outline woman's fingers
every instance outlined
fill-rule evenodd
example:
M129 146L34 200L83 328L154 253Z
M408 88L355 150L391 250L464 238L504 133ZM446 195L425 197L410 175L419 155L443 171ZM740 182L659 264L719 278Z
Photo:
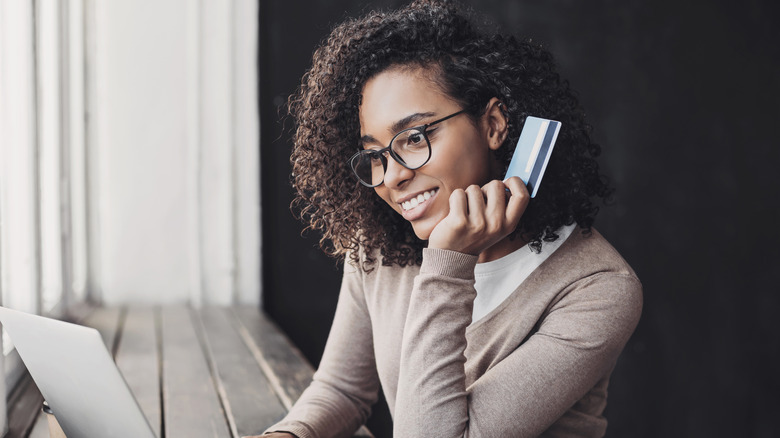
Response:
M449 208L450 206L448 217L450 221L450 225L454 227L461 227L466 226L468 219L468 206L469 202L467 198L467 195L464 190L457 189L449 196Z
M482 187L482 191L486 200L486 204L485 212L487 220L491 229L496 231L504 229L505 213L507 198L506 186L500 181L494 180Z
M468 198L468 209L469 229L473 232L481 232L485 227L486 220L485 215L485 200L482 188L476 185L468 186L465 191Z
M528 203L529 195L524 183L518 178L514 177L504 182L494 180L482 187L475 185L469 186L465 190L459 189L453 191L449 198L450 213L434 229L429 239L429 247L436 247L474 254L478 254L502 239L515 229Z
M522 216L530 200L530 195L526 186L520 178L515 176L504 181L504 186L510 190L510 196L506 205L505 214L504 214L506 222L514 229Z

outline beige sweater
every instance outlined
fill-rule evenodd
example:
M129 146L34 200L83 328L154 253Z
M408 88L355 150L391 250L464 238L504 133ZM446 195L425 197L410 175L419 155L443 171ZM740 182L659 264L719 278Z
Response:
M310 387L306 390L287 416L268 431L288 431L302 438L350 436L367 419L381 383L393 417L395 437L499 437L570 436L595 437L604 435L607 421L602 415L605 406L609 376L619 355L639 320L642 303L641 285L634 272L607 241L594 230L588 238L579 228L498 307L470 326L474 296L474 268L478 257L445 250L425 249L421 267L378 266L369 274L346 263L337 310L322 361Z

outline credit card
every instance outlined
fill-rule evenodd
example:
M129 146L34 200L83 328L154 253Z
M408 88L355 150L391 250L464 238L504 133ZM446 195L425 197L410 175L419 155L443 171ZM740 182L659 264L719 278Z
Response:
M520 177L526 185L532 198L536 196L561 126L561 122L536 117L528 116L526 120L504 180L514 176Z

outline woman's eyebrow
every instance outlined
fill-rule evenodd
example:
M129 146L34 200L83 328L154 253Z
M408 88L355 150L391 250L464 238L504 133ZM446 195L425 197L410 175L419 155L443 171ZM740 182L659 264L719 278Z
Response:
M367 144L381 144L377 139L370 135L363 135L360 139L360 144L364 146Z
M396 133L423 119L428 118L436 114L433 112L426 112L424 113L415 113L405 117L395 122L390 128L391 133Z
M427 112L423 113L415 113L405 117L393 123L388 130L391 134L395 134L421 120L434 116L435 112ZM362 145L371 144L382 144L376 138L371 135L367 134L361 137L360 141Z

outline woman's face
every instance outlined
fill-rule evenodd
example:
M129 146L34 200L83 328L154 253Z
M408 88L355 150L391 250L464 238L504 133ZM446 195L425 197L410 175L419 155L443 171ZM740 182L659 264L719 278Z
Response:
M464 113L430 127L426 132L431 144L431 158L426 164L415 170L407 169L388 156L386 172L383 183L375 188L376 193L395 210L411 223L418 238L427 240L435 226L449 213L449 196L455 189L464 189L472 184L483 185L492 179L493 160L491 152L491 132L488 117L483 117L475 122ZM363 148L379 149L387 146L398 131L438 120L462 109L458 104L446 95L417 69L391 68L373 77L364 86L359 116Z

